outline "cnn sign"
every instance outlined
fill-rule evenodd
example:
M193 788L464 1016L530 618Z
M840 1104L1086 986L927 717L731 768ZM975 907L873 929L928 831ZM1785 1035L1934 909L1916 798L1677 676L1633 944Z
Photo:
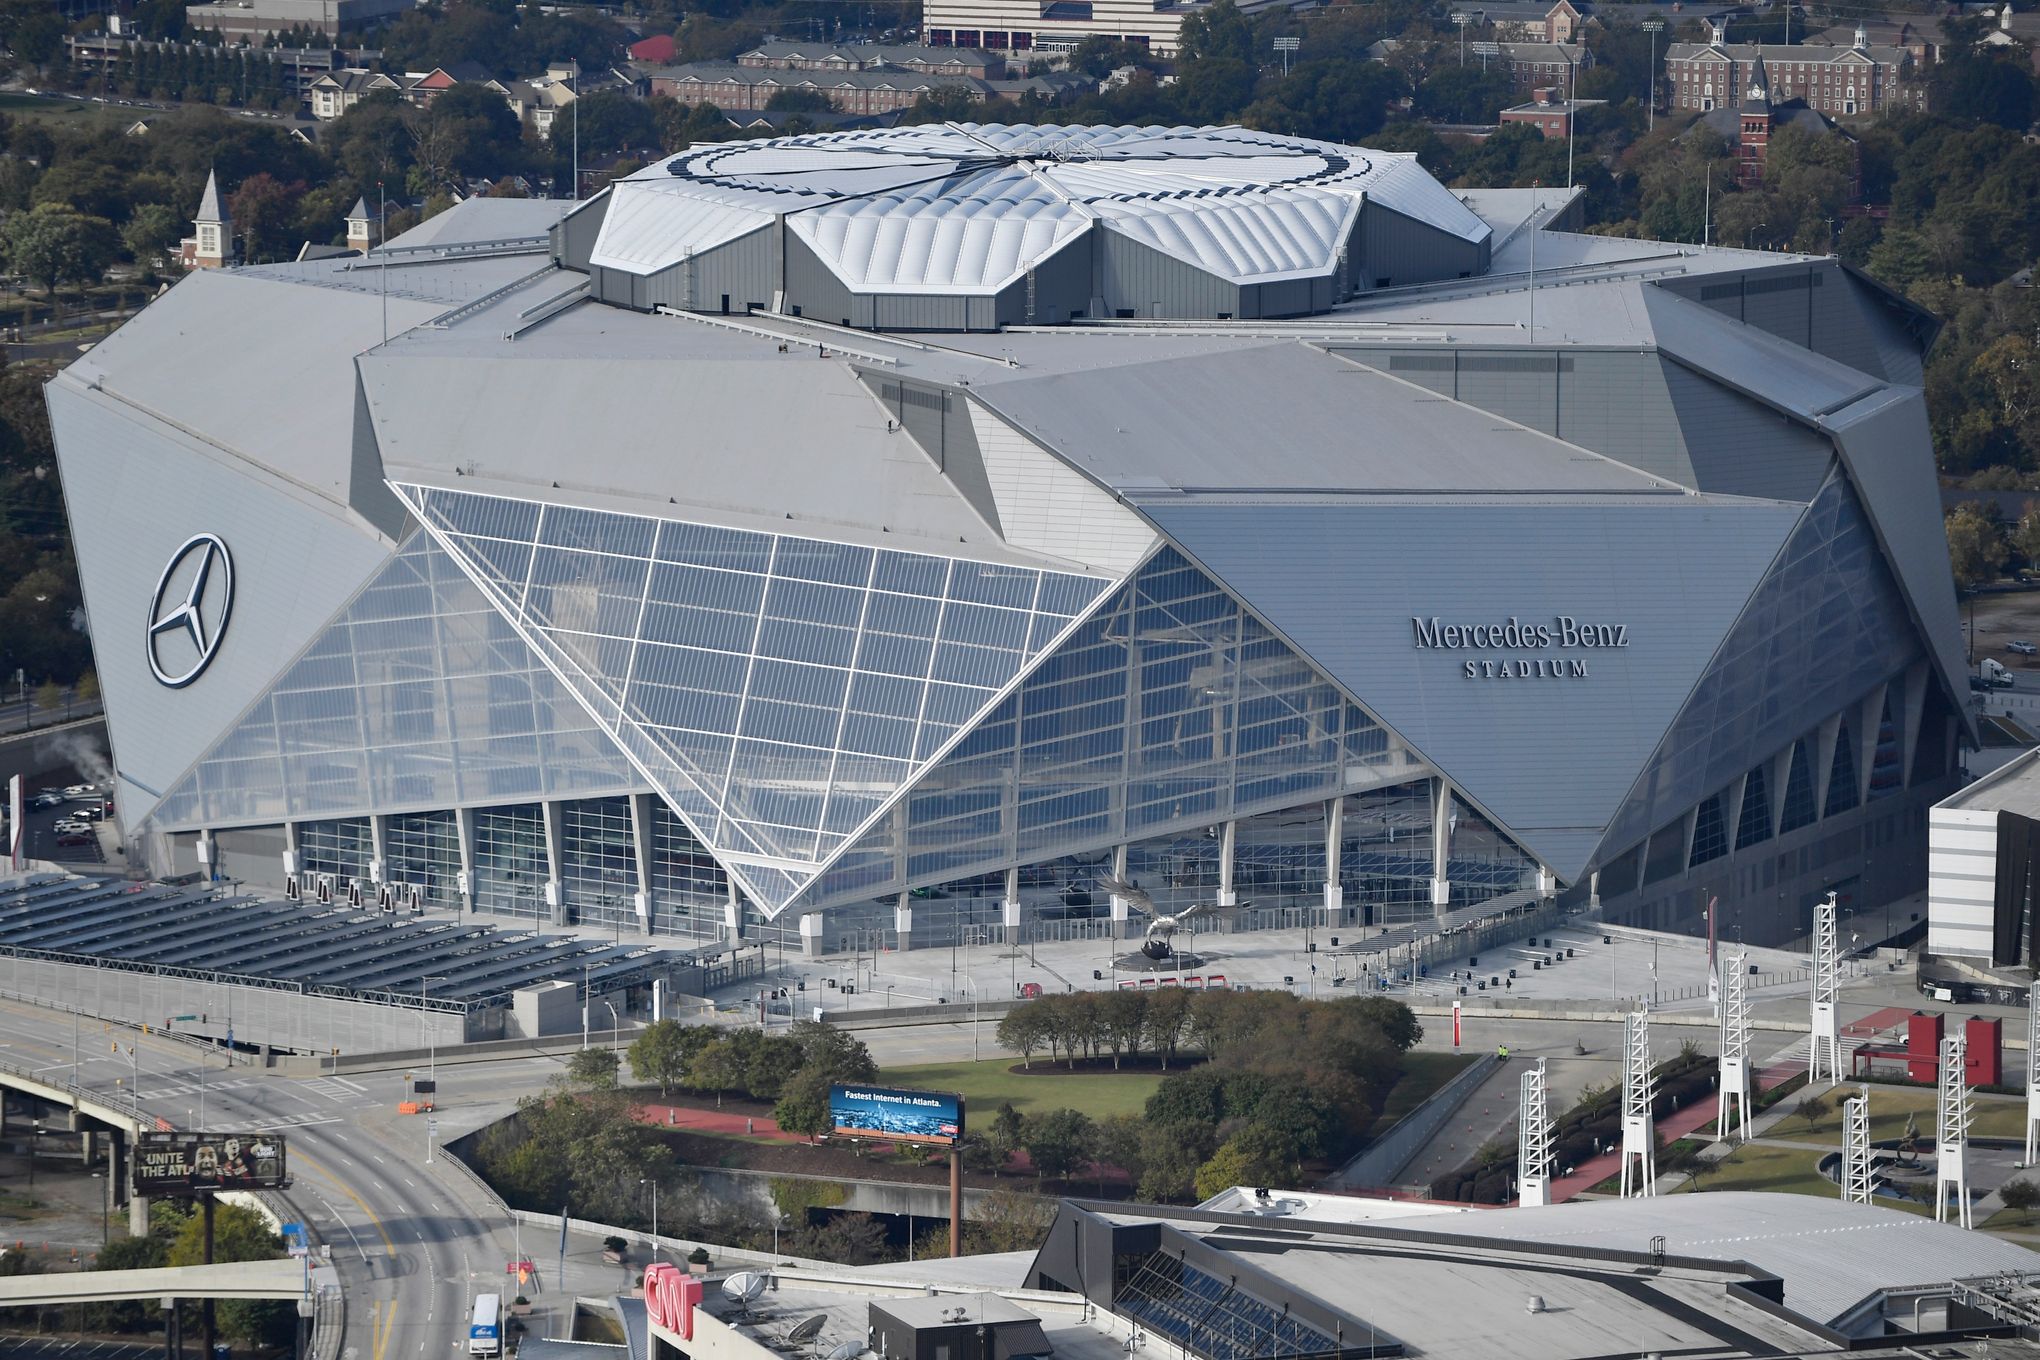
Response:
M704 1282L669 1263L660 1262L650 1265L643 1275L643 1289L648 1315L654 1325L685 1340L693 1340L693 1313L704 1297Z

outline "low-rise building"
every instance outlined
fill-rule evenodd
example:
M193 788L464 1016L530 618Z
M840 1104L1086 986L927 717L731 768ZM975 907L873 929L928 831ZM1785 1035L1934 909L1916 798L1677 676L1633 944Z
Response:
M364 99L381 90L404 91L401 82L394 77L357 67L348 67L326 73L311 82L307 96L312 117L321 121L330 121L338 118Z
M1501 111L1499 119L1502 124L1521 123L1532 125L1547 139L1570 139L1578 114L1583 109L1604 104L1604 100L1579 100L1565 97L1563 90L1555 87L1543 87L1536 90L1531 101Z
M1674 43L1667 52L1666 71L1671 109L1706 111L1735 106L1759 62L1765 68L1772 100L1804 100L1808 107L1832 117L1878 114L1894 108L1924 109L1925 86L1911 79L1914 59L1906 48L1871 45L1866 27L1858 25L1847 48L1807 44L1744 44L1727 42L1724 25L1715 24L1709 43Z
M1850 150L1850 204L1859 203L1861 196L1860 146L1854 137L1800 99L1777 101L1772 100L1761 61L1754 67L1751 82L1738 108L1720 108L1702 115L1681 137L1712 135L1727 143L1735 160L1737 184L1746 189L1763 187L1771 139L1776 132L1789 128L1824 137L1840 137Z
M308 99L311 86L320 78L338 68L345 58L332 48L238 47L226 49L213 45L142 39L123 33L70 34L65 39L67 55L74 70L88 83L96 79L112 81L123 66L142 53L157 53L167 57L184 57L198 52L213 57L230 57L252 63L267 63L278 67L278 82L286 92Z
M736 56L737 65L767 69L831 71L894 69L988 80L1001 78L1006 72L1005 56L964 47L866 44L816 44L771 40Z
M186 26L191 30L215 32L228 39L258 42L272 34L304 30L336 38L387 22L415 7L416 0L215 0L185 7Z
M1569 91L1575 88L1579 72L1593 63L1591 51L1582 44L1530 43L1497 43L1498 53L1487 60L1500 62L1508 74L1513 89L1528 94L1540 88L1557 88Z
M993 96L988 82L967 77L926 75L893 69L834 72L778 70L721 63L693 63L654 72L650 79L652 94L667 95L685 104L711 104L726 111L765 110L776 95L789 90L811 91L823 95L838 112L861 115L890 113L910 106L926 94L962 86L980 101Z

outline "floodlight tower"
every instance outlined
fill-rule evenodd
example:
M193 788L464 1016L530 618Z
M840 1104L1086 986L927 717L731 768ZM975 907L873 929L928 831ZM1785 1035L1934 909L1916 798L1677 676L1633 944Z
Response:
M1816 906L1814 921L1809 1084L1820 1081L1824 1065L1828 1072L1830 1086L1840 1082L1840 1053L1837 996L1839 968L1836 895L1831 892L1823 903Z
M1859 1087L1859 1094L1843 1102L1843 1123L1844 1139L1842 1191L1844 1200L1867 1205L1871 1203L1874 1184L1871 1166L1871 1147L1869 1131L1868 1089Z
M1729 956L1727 972L1722 980L1722 999L1719 1032L1720 1058L1716 1130L1724 1140L1730 1136L1731 1109L1742 1139L1748 1137L1752 1103L1752 1085L1749 1061L1752 1027L1751 1011L1748 998L1746 953L1739 950Z
M1519 1205L1525 1207L1548 1204L1553 1157L1552 1130L1548 1109L1545 1059L1539 1058L1535 1066L1523 1072L1519 1080L1518 1167Z
M1653 1113L1654 1085L1647 1010L1640 1009L1625 1017L1622 1132L1622 1163L1620 1193L1622 1197L1654 1195L1656 1181Z
M1966 1079L1966 1037L1952 1034L1941 1040L1937 1113L1936 1221L1946 1221L1949 1192L1953 1191L1958 1221L1963 1228L1972 1227L1972 1214L1966 1179L1966 1148L1972 1113L1969 1090Z
M2037 974L2029 990L2027 1037L2028 1067L2026 1087L2026 1165L2032 1166L2036 1159L2036 1143L2040 1143L2040 974Z

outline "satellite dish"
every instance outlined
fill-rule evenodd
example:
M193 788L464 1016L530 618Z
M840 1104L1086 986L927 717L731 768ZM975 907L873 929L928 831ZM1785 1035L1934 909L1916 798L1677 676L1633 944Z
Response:
M790 1343L803 1344L817 1337L828 1320L828 1314L817 1314L797 1324L787 1332L785 1339Z
M853 1340L840 1344L827 1354L824 1360L853 1360L867 1349L864 1342Z
M723 1284L724 1293L738 1304L748 1304L764 1293L769 1281L763 1273L746 1271L730 1276Z

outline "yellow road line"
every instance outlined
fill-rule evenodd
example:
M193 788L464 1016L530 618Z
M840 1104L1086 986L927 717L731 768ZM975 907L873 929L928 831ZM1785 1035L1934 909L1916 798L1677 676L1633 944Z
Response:
M395 1256L393 1243L381 1220L350 1185L302 1151L291 1153L291 1160L308 1167L332 1183L362 1210L383 1240L387 1256Z
M371 1360L385 1360L385 1351L394 1332L394 1321L397 1311L397 1301L389 1300L387 1313L382 1312L382 1301L377 1301L374 1306L374 1324L372 1330L372 1349Z

